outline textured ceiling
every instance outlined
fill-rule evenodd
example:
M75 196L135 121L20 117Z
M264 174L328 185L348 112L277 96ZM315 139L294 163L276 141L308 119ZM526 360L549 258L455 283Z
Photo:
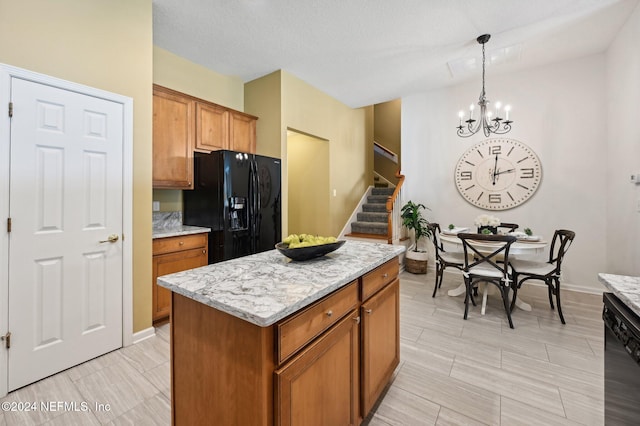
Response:
M188 0L153 0L154 44L178 55L222 74L237 76L246 82L280 69L285 70L351 107L365 106L440 87L480 78L479 70L467 71L457 66L481 57L481 49L475 38L488 32L493 36L486 46L487 54L507 48L516 53L487 67L487 75L524 69L601 52L607 48L640 0ZM454 63L454 73L448 62Z

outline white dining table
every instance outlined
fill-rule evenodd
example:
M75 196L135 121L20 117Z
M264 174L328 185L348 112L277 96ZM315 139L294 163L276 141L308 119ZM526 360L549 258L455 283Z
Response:
M548 243L542 239L536 240L526 240L522 239L517 241L512 244L509 250L509 255L515 255L532 256L543 252ZM456 246L456 251L462 252L462 242L456 234L451 234L444 231L438 235L442 243L452 246ZM496 243L483 241L478 241L473 244L480 252L492 253L497 248ZM455 297L466 293L466 289L465 284L463 283L454 289L448 290L447 295ZM521 300L519 296L516 298L515 305L519 308L525 311L531 311L531 305ZM486 307L487 292L484 292L481 314L484 315Z

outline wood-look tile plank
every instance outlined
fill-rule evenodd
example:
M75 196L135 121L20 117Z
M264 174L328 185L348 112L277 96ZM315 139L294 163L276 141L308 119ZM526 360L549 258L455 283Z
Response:
M109 404L110 411L96 411L95 414L99 421L103 424L113 420L146 400L161 392L147 381L138 370L132 366L125 360L120 360L107 367L82 378L75 382L84 399L88 401L103 404Z
M122 350L117 350L108 353L96 358L83 363L71 368L66 372L71 380L75 382L79 379L102 369L111 365L119 361L123 360L122 354Z
M468 417L458 412L449 409L445 407L442 407L439 413L436 423L437 426L485 426L489 424L483 423L476 420Z
M517 426L577 426L581 424L568 419L563 416L553 414L545 410L540 409L519 401L503 396L501 398L501 418L500 425Z
M547 344L547 351L549 355L549 361L556 365L563 366L568 368L580 370L599 375L602 379L604 375L604 366L603 353L599 353L597 354L585 351L578 352L567 349L557 345ZM603 346L600 347L598 352L603 352ZM603 344L598 342L599 346Z
M59 416L54 417L53 419L42 424L44 426L91 426L95 425L97 426L101 424L96 417L92 411L80 412L68 411L63 413Z
M390 425L398 426L405 425L434 425L438 416L440 406L412 393L406 391L399 387L391 387L386 394L377 409L374 417Z
M442 351L430 344L425 342L417 342L413 343L401 341L400 353L401 361L410 362L422 368L429 369L449 375L455 356L452 352Z
M434 403L445 407L481 422L489 424L498 424L500 415L499 395L484 390L463 380L458 379L417 366L409 362L405 362L391 388L397 387Z
M166 397L170 399L171 395L171 391L170 386L171 382L170 377L170 362L168 361L145 372L144 371L143 376L157 389L161 391Z
M171 423L171 405L170 400L164 395L158 394L140 403L133 408L111 421L109 425L117 426L156 425L165 425L169 426ZM215 419L209 419L214 423L215 423Z
M484 324L469 323L465 325L464 329L461 337L467 340L468 344L473 344L480 343L501 349L519 353L534 358L544 360L548 360L548 354L545 344L533 339L520 336L517 332L508 332L484 327Z
M602 389L603 375L595 372L590 372L548 362L534 359L507 351L504 351L502 358L502 370L526 377L533 381L543 382L555 387L570 389L585 395L598 395Z
M138 371L143 372L169 361L169 354L167 342L161 338L157 337L153 337L140 342L136 344L122 349L122 356L128 360Z
M410 342L416 342L419 338L423 331L423 328L415 325L409 324L401 320L400 325L400 336L402 340Z
M47 404L49 402L56 403L57 401L75 403L79 407L82 402L86 400L78 390L65 372L46 378L31 385L22 388L8 394L2 401L37 404L34 409L19 411L5 411L4 416L5 420L8 425L39 425L63 414L66 411L58 410L57 405L49 406L52 408L43 408L41 403Z
M604 425L604 409L603 400L604 396L602 391L588 395L569 389L561 388L560 392L565 409L567 418L584 425L595 426Z
M499 367L501 360L501 350L490 342L489 343L479 342L470 342L466 339L462 337L456 337L445 334L424 332L415 344L423 344L429 347L434 351L447 353L453 356L462 356L473 359L480 359L484 362Z
M560 416L565 416L559 392L557 387L537 380L531 379L523 375L484 364L481 359L475 358L456 357L451 372L451 376L488 392L495 393L512 398Z

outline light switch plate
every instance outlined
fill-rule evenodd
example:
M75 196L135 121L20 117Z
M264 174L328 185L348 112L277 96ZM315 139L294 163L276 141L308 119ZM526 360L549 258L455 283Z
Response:
M153 201L152 205L152 209L155 213L156 212L160 211L160 202L158 201Z

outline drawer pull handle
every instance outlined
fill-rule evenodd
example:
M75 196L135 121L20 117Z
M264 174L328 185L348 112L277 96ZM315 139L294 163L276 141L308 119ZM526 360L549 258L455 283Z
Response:
M360 316L358 316L352 319L357 323L355 324L360 324Z
M326 315L329 317L331 317L333 314L334 313L330 310L326 312Z
M367 314L371 314L372 313L372 309L365 309L365 311Z

